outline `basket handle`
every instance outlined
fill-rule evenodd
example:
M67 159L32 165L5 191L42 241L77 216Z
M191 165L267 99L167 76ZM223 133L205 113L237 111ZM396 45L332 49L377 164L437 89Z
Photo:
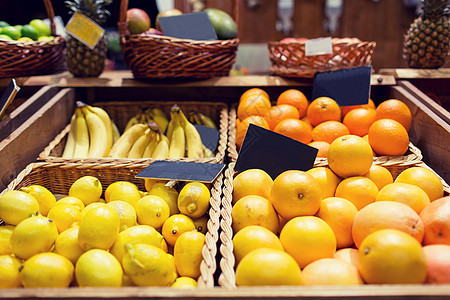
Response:
M52 4L50 0L44 0L44 3L48 17L49 17L50 23L51 34L54 36L56 35L56 27L54 21L55 13L54 15L54 10Z

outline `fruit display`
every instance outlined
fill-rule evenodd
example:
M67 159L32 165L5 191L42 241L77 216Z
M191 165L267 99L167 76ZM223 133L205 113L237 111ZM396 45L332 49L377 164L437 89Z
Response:
M43 20L39 19L32 19L28 24L22 25L11 25L4 21L0 21L0 40L9 41L15 40L19 42L49 41L55 37L51 36L51 31L49 27Z

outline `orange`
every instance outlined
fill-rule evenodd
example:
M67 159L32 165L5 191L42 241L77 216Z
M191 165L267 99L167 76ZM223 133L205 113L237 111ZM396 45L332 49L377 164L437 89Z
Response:
M280 233L280 241L285 251L294 257L298 264L302 269L307 265L319 259L326 258L332 258L336 249L336 239L332 230L328 224L320 218L313 216L304 216L302 217L297 217L287 222Z
M373 162L372 150L368 142L360 137L353 135L348 135L346 136L340 137L331 143L327 155L327 159L330 169L339 176L344 178L354 176L361 176L368 172Z
M375 183L369 179L365 177L361 176L356 176L347 178L340 182L336 189L335 196L343 198L349 201L355 205L358 210L361 210L362 208L375 201L378 193L379 193L378 189Z
M430 202L429 198L425 192L420 188L416 186L410 184L402 183L391 183L382 188L379 192L377 196L375 201L394 201L399 202L405 204L409 206L415 211L419 214Z
M349 130L351 134L357 135L362 137L368 133L369 129L372 124L376 119L375 118L376 113L375 109L369 108L357 108L348 112L343 119L343 123Z
M306 123L310 126L310 127L312 131L313 127L310 122L306 115L300 118L300 120L304 121Z
M380 202L375 202L366 206L357 213L353 221L352 232L353 239L356 247L359 247L364 239L366 237L371 233L381 229L394 229L402 231L410 235L420 243L422 242L424 235L424 225L418 214L408 206L399 202L387 201Z
M237 123L236 128L236 144L238 148L240 148L242 144L246 134L248 128L250 124L253 124L269 130L269 125L265 119L261 116L250 116L245 119L241 122Z
M423 247L427 265L427 276L426 283L437 284L450 284L450 245L429 245Z
M324 167L315 167L307 171L307 173L313 176L319 184L321 189L322 199L334 196L336 188L340 182L342 180L328 168Z
M279 228L279 218L275 210L269 200L260 196L254 195L250 195L242 198L235 203L232 209L231 215L232 219L232 227L235 234L245 227L252 225L258 225L266 228L276 234Z
M264 170L258 169L248 169L236 175L233 181L233 197L232 202L233 204L243 197L249 195L258 195L263 197L267 199L269 198L271 189L273 184L273 180Z
M260 94L250 95L242 99L241 100L238 106L237 113L238 118L242 121L246 118L254 115L261 116L265 116L268 112L271 107L270 99L265 96Z
M303 143L308 144L312 139L312 130L310 126L305 122L298 119L285 119L276 125L273 131L291 138Z
M293 106L288 104L279 104L281 105L272 106L268 112L264 117L268 123L271 130L273 130L277 124L283 120L288 119L299 119L299 113L296 107Z
M388 184L393 183L393 177L390 171L386 168L382 166L374 164L372 164L372 165L368 172L363 175L363 176L368 178L374 182L377 186L380 191L384 186Z
M369 284L420 284L425 282L427 270L425 256L421 246L419 242L409 235L401 231L393 229L383 229L372 233L365 238L359 249L359 270L365 282Z
M322 141L314 141L308 144L308 145L312 147L316 148L320 151L318 151L316 157L320 157L325 158L327 157L328 150L330 146L330 144L326 142Z
M269 285L273 286L288 285L300 285L303 283L300 269L291 255L283 251L279 250L265 248L261 248L252 251L241 260L236 269L236 286L264 286Z
M297 170L288 170L277 176L274 181L269 198L273 206L278 213L282 217L286 219L291 219L298 216L313 215L319 210L322 197L322 193L319 184L313 176L305 172Z
M312 135L313 141L324 141L331 144L336 138L346 135L349 135L350 133L349 129L342 123L337 121L326 121L317 125L312 131Z
M362 137L362 138L369 143L370 146L369 140L368 137L368 134L367 134ZM372 148L372 153L375 158L377 156L374 150Z
M302 271L302 276L304 285L356 285L364 283L356 267L349 263L339 259L333 258L324 258L315 261L307 265Z
M358 211L358 209L349 201L345 199L336 197L330 197L322 200L320 208L316 215L318 217L325 221L331 228L336 236L337 248L343 248L353 246L352 229L353 220Z
M358 268L358 249L352 248L344 248L337 250L334 255L334 258L342 260L352 264L356 267Z
M308 107L307 112L307 116L312 126L316 126L321 123L327 121L333 120L334 121L341 121L341 114L340 109L336 101L328 97L320 97L311 102L311 103Z
M308 100L304 94L300 91L296 89L288 89L280 94L277 100L277 105L284 104L288 104L293 106L297 108L299 115L300 118L306 115L306 112L309 104Z
M376 107L374 101L371 99L369 99L368 104L358 105L349 106L345 106L341 107L342 118L344 118L347 113L352 110L358 108L370 108L375 109Z
M376 120L385 119L390 119L394 120L398 122L408 131L410 130L412 118L411 113L407 105L401 101L396 99L389 99L379 104L376 110Z
M376 121L370 126L368 136L369 141L370 145L373 149L378 155L391 155L389 156L403 155L408 150L409 142L409 138L408 134L406 130L399 122L389 119L381 119Z
M425 228L424 245L435 244L445 244L450 245L450 197L448 196L436 200L424 208L420 214L420 216L424 224Z
M247 90L240 96L240 98L239 102L240 102L245 98L246 98L251 95L262 95L268 99L270 99L268 93L263 90L259 88L251 88Z
M418 186L426 192L430 199L431 202L442 197L444 193L443 188L443 184L440 178L431 170L424 167L412 167L402 171L395 180L395 182L406 183Z

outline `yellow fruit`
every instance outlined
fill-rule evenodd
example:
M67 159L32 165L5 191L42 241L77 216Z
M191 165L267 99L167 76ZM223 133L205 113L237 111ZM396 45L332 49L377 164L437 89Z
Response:
M417 186L411 184L395 182L396 183L389 184L382 188L378 194L375 201L394 201L402 203L407 205L413 209L418 215L425 207L430 204L430 200L428 196L422 189Z
M122 231L126 229L136 225L137 223L137 217L135 208L130 204L128 202L117 200L107 203L106 205L114 209L119 217L120 221L120 224L119 231Z
M64 231L75 225L79 225L82 216L81 212L78 207L71 204L62 203L56 205L50 210L48 214L48 218L52 220L55 224L57 228L59 233Z
M256 249L263 248L267 248L284 251L279 238L274 233L264 227L255 225L251 225L244 228L235 234L232 241L233 243L233 249L236 261L236 264L239 264L243 257L252 251Z
M364 283L359 273L357 268L353 265L345 261L333 258L324 258L315 261L307 265L302 271L302 277L305 285L358 285Z
M203 247L205 243L205 235L199 232L195 231L190 231L184 233L180 235L175 244L174 249L174 255L175 264L177 272L180 276L185 276L190 277L196 279L201 275L200 268L201 263L203 259L202 252Z
M353 265L357 268L358 268L358 249L352 248L342 248L338 250L337 250L334 255L334 258L342 260Z
M136 203L135 207L137 216L137 220L139 224L144 225L148 225L153 227L157 229L162 227L164 223L170 215L170 209L166 201L158 196L152 195L148 195L143 197Z
M56 239L55 243L54 252L65 257L71 261L75 266L77 259L85 252L81 248L78 243L78 235L79 227L77 226L68 229L61 233Z
M127 184L123 183L118 185L113 189L111 191L109 196L109 200L106 201L109 202L116 201L118 200L127 202L133 206L135 206L137 202L141 197L140 191L138 190L134 184Z
M302 217L297 217L287 222L280 233L280 240L283 247L286 252L294 257L301 269L310 263L321 258L332 258L336 249L336 239L334 233L328 224L320 218L313 216L306 216Z
M374 164L372 164L372 165L368 172L363 175L363 177L366 177L374 182L379 190L380 190L385 186L388 184L393 183L393 178L391 172L386 168L382 166Z
M433 201L442 197L444 193L442 181L440 179L433 171L423 167L413 167L406 169L399 174L395 180L396 183L406 183L418 186L426 192L430 200Z
M203 183L199 182L189 182L182 188L178 196L177 202L178 208L180 212L192 218L197 218L203 216L207 211L209 207L209 203L211 196L209 189Z
M198 285L196 280L192 278L188 277L178 277L175 281L171 286L173 288L196 288L197 286Z
M125 253L125 245L128 244L144 243L158 247L161 247L161 244L164 239L162 235L152 227L147 225L138 225L129 228L119 233L119 235L110 250L110 253L116 257L119 262L122 262L123 257Z
M85 218L84 217L87 213L88 212L92 209L98 207L106 205L106 203L98 202L94 202L96 203L92 203L86 206L84 210L83 208L82 215L81 219Z
M175 188L166 187L164 183L160 182L156 182L152 187L149 192L149 195L154 195L158 196L162 198L166 201L169 206L170 210L170 216L180 213L177 205L178 193Z
M31 185L27 187L23 187L19 190L25 192L35 197L39 204L39 211L43 216L47 216L48 213L51 208L55 205L56 201L56 199L54 195L46 188L40 185Z
M27 193L19 191L9 191L0 196L0 218L6 223L12 225L17 225L23 220L38 212L39 208L39 204L35 197Z
M102 193L102 185L99 179L95 177L91 176L83 176L76 180L71 186L69 190L69 196L72 196L78 198L83 202L85 206L91 203L98 201Z
M201 217L192 219L194 223L196 230L201 233L206 234L208 230L207 224L209 219L209 216L206 214Z
M123 258L123 268L127 276L138 286L171 286L177 277L175 264L168 254L159 248L151 245L143 244L127 244L126 249L127 251Z
M8 255L0 255L0 289L5 288L17 288L21 287L21 285L19 269L22 263L18 258Z
M189 231L195 230L195 226L191 218L185 215L181 214L176 214L169 217L164 223L162 227L162 234L169 246L174 246L177 239L182 233Z
M119 217L113 208L103 205L89 210L80 222L78 238L78 242L81 248L85 251L95 248L107 250L113 245L119 233L120 221Z
M336 188L341 181L341 179L328 168L322 167L315 167L305 172L314 177L319 184L320 185L320 189L322 193L322 199L334 196Z
M137 190L139 190L137 186L133 183L126 181L117 181L109 185L108 186L105 191L105 200L106 202L110 202L110 197L112 190L116 189L115 188L123 185L135 188ZM116 200L120 200L122 199L118 199Z
M410 235L401 231L393 229L381 229L370 234L364 239L359 249L359 257L358 262L359 266L359 270L365 282L369 284L420 284L425 282L427 272L426 259L421 244Z
M265 248L261 248L252 251L245 256L238 265L236 271L236 286L256 286L271 285L275 286L284 285L300 285L303 283L300 269L295 260L286 252L279 250Z
M335 195L337 197L343 198L349 201L356 206L357 209L359 210L371 203L375 201L379 191L375 183L369 179L365 177L359 176L345 178L338 186L336 190Z
M268 199L255 195L248 195L250 196L245 196L236 202L231 211L233 232L236 233L247 226L254 225L262 226L275 233L279 230L279 218L274 208Z
M37 254L26 260L20 272L21 281L24 287L27 288L50 287L67 288L71 283L73 278L74 266L68 259L58 254L48 252L50 253L43 253Z
M12 254L12 249L10 243L10 239L13 232L15 228L15 226L10 225L6 225L4 226L0 226L0 255L8 255Z
M282 173L275 178L271 191L270 198L269 198L273 206L280 216L286 219L291 219L298 216L313 215L318 211L322 197L320 186L313 176L305 172L296 170L290 170Z
M118 287L122 286L123 272L121 265L114 256L105 250L97 249L92 249L80 255L75 267L75 274L77 283L81 287Z
M161 183L165 184L168 182L166 181L153 179L147 178L145 178L145 180L144 185L147 192L149 192L155 183Z
M273 181L271 177L263 170L259 169L248 169L238 174L233 180L233 193L232 204L236 203L237 201L245 196L252 195L257 195L268 199L270 195L270 191L272 187Z
M58 235L58 231L56 225L51 220L46 217L40 216L33 216L23 221L16 226L11 236L10 242L14 255L17 257L25 260L36 254L50 251Z
M80 211L83 211L85 207L84 203L79 199L75 197L67 196L60 199L55 203L57 204L61 204L65 203L66 204L70 204L75 206L79 208Z

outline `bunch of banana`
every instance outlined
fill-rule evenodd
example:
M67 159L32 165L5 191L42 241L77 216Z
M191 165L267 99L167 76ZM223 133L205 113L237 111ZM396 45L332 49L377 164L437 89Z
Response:
M217 127L213 120L209 117L205 115L202 113L195 111L190 111L188 115L189 119L189 120L191 123L205 126L212 128L217 129Z
M117 128L110 118L107 112L99 107L90 106L81 102L77 102L77 107L71 121L70 129L62 156L65 158L96 158L108 156L112 146L114 138L118 138L118 132Z
M149 108L145 110L140 112L134 116L129 119L125 127L124 132L136 124L156 123L162 132L165 132L168 125L169 121L164 111L159 108Z

